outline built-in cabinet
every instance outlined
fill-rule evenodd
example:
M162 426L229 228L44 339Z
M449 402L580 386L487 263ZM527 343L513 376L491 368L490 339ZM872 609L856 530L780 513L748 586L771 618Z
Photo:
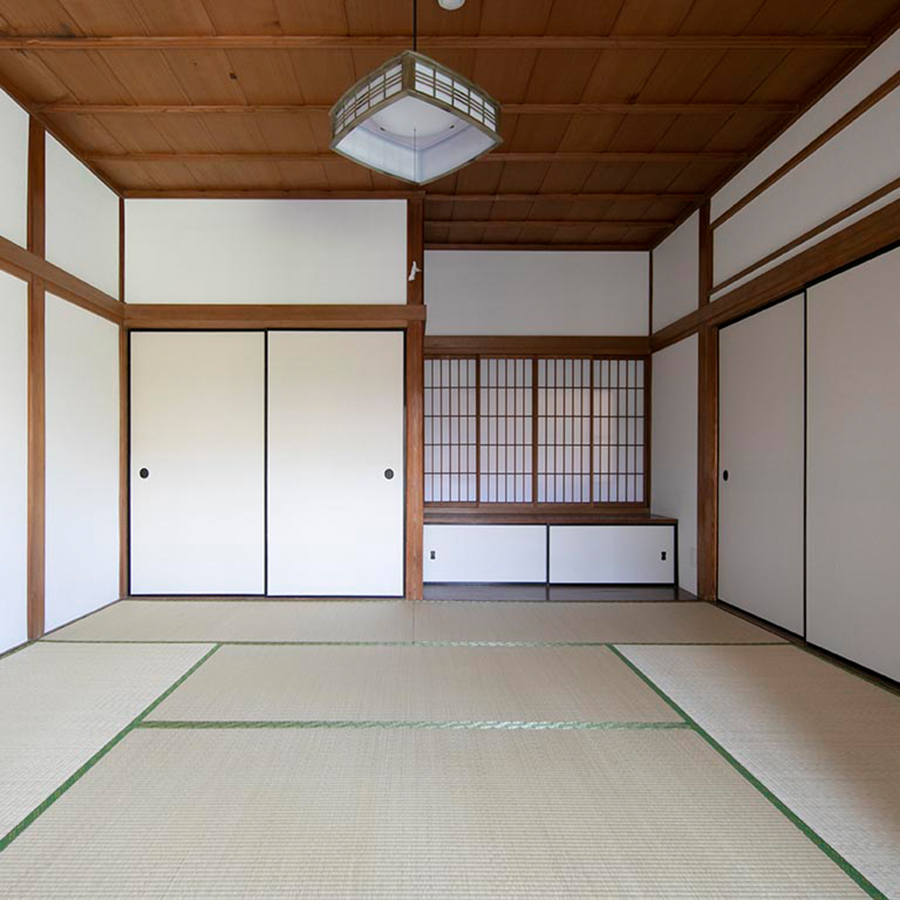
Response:
M404 346L401 332L133 332L131 336L131 593L139 595L221 594L331 596L402 596L404 561Z
M719 490L719 599L804 636L810 643L900 681L900 605L896 584L897 523L900 519L900 472L896 453L900 442L900 300L900 250L894 249L812 285L802 294L725 328L720 331Z

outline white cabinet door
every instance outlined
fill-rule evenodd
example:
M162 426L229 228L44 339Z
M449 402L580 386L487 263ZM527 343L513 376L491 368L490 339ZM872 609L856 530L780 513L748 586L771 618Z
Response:
M311 332L270 332L268 352L268 592L274 595L341 596L401 596L404 589L404 348L401 332Z
M719 599L801 635L804 627L803 565L804 533L804 297L800 295L738 322L720 331L719 492Z
M812 287L808 297L808 518L807 522L808 640L896 680L900 679L900 599L897 586L898 522L900 518L900 413L900 251L893 250Z
M672 584L675 580L675 540L674 525L599 525L549 526L549 579L552 584Z
M265 338L264 333L134 332L131 338L131 589L134 594L262 594L265 590L264 554Z

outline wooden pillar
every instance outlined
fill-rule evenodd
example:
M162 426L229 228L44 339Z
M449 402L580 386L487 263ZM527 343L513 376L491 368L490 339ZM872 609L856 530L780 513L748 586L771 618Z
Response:
M425 322L409 322L406 333L406 573L405 595L408 600L420 600L423 596L424 494L424 342ZM411 275L414 265L419 270L413 279L407 281L407 305L420 305L424 303L424 202L420 197L407 200L407 276Z
M122 599L128 595L130 582L130 524L129 427L130 417L128 332L123 322L119 326L119 391L120 395L119 440L119 595ZM119 197L119 301L125 303L125 200Z
M32 276L29 281L28 302L28 458L27 612L29 640L36 640L44 634L45 626L45 286L42 280ZM45 255L45 136L43 127L31 118L29 129L29 149L27 239L28 250L44 259Z
M717 599L718 535L718 328L704 324L698 332L699 350L698 441L698 509L697 528L698 597L714 603ZM710 225L710 210L708 201L700 208L699 225L699 306L709 304L713 281L713 237Z

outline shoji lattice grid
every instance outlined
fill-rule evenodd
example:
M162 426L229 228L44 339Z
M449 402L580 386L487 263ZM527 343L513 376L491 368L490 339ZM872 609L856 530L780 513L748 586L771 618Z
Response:
M480 360L479 396L480 400L480 455L479 500L484 503L532 503L533 427L533 361L529 359L484 359Z
M593 360L593 495L596 503L631 503L644 501L644 465L645 461L644 414L645 388L643 360Z
M477 496L477 361L473 359L427 359L425 363L424 396L425 458L425 502L476 502Z
M591 503L591 359L540 359L536 361L537 371L537 502L562 503Z

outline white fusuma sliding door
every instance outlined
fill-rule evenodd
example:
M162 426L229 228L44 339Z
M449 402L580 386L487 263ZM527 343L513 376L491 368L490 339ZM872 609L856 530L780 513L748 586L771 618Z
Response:
M399 596L403 594L404 558L404 344L401 332L321 332L273 332L268 335L268 592L274 595L349 596Z
M724 601L800 635L804 627L803 562L804 530L804 297L799 295L727 327L720 332L719 487L719 598Z
M264 594L265 334L234 332L134 332L131 336L131 590L135 594Z

